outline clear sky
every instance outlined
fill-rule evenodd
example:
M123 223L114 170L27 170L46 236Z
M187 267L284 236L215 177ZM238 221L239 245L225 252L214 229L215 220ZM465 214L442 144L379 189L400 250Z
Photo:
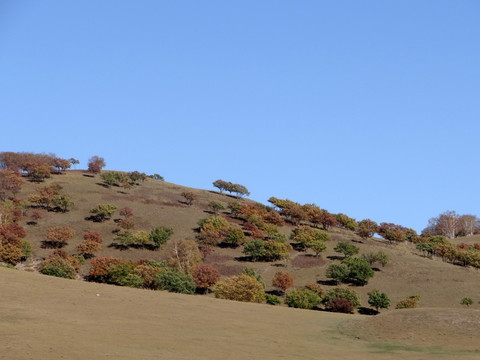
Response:
M448 210L479 216L480 60L480 2L476 0L322 1L186 1L30 1L0 0L0 151L52 152L61 157L79 159L83 169L92 155L104 156L108 169L162 174L168 182L211 190L213 181L220 178L247 186L253 199L266 204L269 196L316 204L334 213L341 212L360 220L368 217L378 222L393 222L422 231L429 218Z

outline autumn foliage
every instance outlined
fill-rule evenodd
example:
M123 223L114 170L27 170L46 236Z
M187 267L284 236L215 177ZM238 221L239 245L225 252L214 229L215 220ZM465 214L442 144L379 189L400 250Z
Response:
M60 248L66 245L75 235L75 231L71 227L67 226L52 226L47 229L47 234L46 236L48 240L49 245Z
M272 283L273 286L279 288L284 292L289 288L294 287L294 280L292 276L289 273L285 272L280 272L280 271L275 273Z
M216 283L220 280L220 274L217 269L212 266L208 264L198 264L195 268L193 272L193 277L196 287L203 289L207 289Z

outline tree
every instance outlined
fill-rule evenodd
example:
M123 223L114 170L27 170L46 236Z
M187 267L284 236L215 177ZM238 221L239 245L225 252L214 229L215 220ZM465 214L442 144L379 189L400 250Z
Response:
M397 242L395 243L401 242L406 240L406 236L405 233L407 229L405 227L391 223L387 223L383 222L384 223L381 223L377 231L380 236L392 243Z
M103 167L104 168L106 165L105 161L103 158L96 155L90 158L88 164L88 171L93 173L96 174L100 173Z
M361 306L360 299L358 295L355 291L345 288L334 288L327 291L324 298L323 297L322 302L326 305L328 310L328 304L329 304L331 300L338 298L346 299L347 300L351 303L354 308Z
M346 258L356 254L359 252L359 248L356 246L352 244L345 242L339 242L335 248L333 249L337 252L344 254L345 259Z
M327 309L333 312L338 312L350 314L354 312L354 308L351 302L346 299L342 298L334 298L329 301L326 305Z
M374 290L368 293L369 296L368 301L369 305L376 308L377 314L380 307L382 309L387 309L390 305L391 302L387 294L374 289Z
M348 278L352 281L359 284L363 285L367 283L370 278L374 276L374 272L371 268L367 261L363 258L355 257L350 257L343 260L342 263L348 267L349 273Z
M119 212L120 216L122 216L127 219L128 218L132 217L134 214L133 209L132 209L129 207L122 207Z
M317 257L320 252L325 251L326 247L325 242L331 239L330 235L326 232L321 230L312 228L308 226L301 225L296 227L293 231L290 237L292 241L298 242L305 248L309 248L315 251Z
M74 206L74 202L70 199L70 197L64 194L58 194L53 197L52 204L52 206L59 209L64 213L68 211L70 207Z
M350 271L346 264L331 264L326 270L326 277L334 280L338 283L337 284L344 281L348 279L350 272Z
M361 221L358 223L357 236L358 234L361 238L366 239L372 237L378 231L378 227L377 223L369 219L366 219Z
M351 218L344 214L340 213L336 215L336 219L342 226L343 227L349 230L356 231L358 227L358 224L355 219Z
M0 257L3 261L12 265L16 265L21 259L23 255L22 253L22 249L18 246L10 243L5 243L7 244L0 244Z
M117 209L118 208L114 205L110 204L100 204L90 210L90 213L94 215L93 216L94 220L98 222L102 222L110 218Z
M430 218L428 227L422 231L422 235L443 235L449 239L453 239L461 229L461 221L460 216L454 211L446 211L437 217Z
M160 272L156 275L155 280L156 288L162 290L166 290L170 292L189 294L193 294L195 290L195 284L192 275L184 273L184 272L177 269L166 268L165 270Z
M222 203L221 203L217 201L212 201L208 203L208 207L214 212L215 216L217 216L219 211L222 210L226 209L225 208Z
M472 299L468 297L463 297L460 303L460 304L465 305L468 307L473 304L473 300Z
M197 264L200 263L202 258L200 252L196 243L194 240L176 240L169 243L166 249L167 262L170 267L175 268L186 273L191 273Z
M147 176L155 180L159 181L163 181L165 180L164 177L158 174L155 174Z
M198 264L195 268L193 272L193 277L195 284L198 288L203 289L205 293L211 286L216 284L220 279L220 274L217 269L212 266L208 264Z
M258 274L255 269L246 267L242 270L242 274L244 274L252 277L260 283L263 287L265 290L266 285L261 275L262 274Z
M241 229L233 227L229 227L225 234L225 237L222 243L232 248L235 248L242 244L245 240L245 236L243 231Z
M476 231L480 228L480 220L474 215L461 215L459 221L460 219L460 233L465 236L469 236L474 235Z
M84 240L78 244L77 247L77 252L82 255L86 258L89 258L93 256L95 252L97 252L101 250L101 244L93 240Z
M39 182L43 182L44 180L45 179L50 178L51 174L50 167L46 165L40 165L35 167L34 167L32 171L29 172L29 177L33 180L31 181Z
M389 261L389 256L382 250L377 251L379 252L370 252L362 255L362 256L367 262L371 267L375 262L379 262L382 266L383 268Z
M0 172L0 200L6 200L10 196L15 196L20 190L24 182L20 175L19 175L12 170L8 169L2 169Z
M327 230L331 227L333 226L337 226L339 224L334 215L330 214L327 210L320 210L320 213L311 220L315 224L321 224L323 229L323 230Z
M57 253L53 253L40 265L39 270L41 274L52 276L70 279L74 279L76 275L76 270L71 260L64 255Z
M198 199L197 195L190 191L185 191L180 194L185 198L187 206L191 206L194 201Z
M47 229L47 238L52 246L58 247L62 247L66 245L75 235L75 231L71 227L67 226L52 226Z
M289 288L294 287L294 280L292 276L288 273L279 271L275 273L272 283L273 286L279 288L285 293L285 291Z
M222 193L231 187L232 184L223 180L220 179L213 182L213 186L219 189L220 193Z
M163 226L159 226L152 229L149 235L150 240L154 243L156 247L158 247L166 243L167 241L173 233L173 229L164 227Z
M81 162L80 161L74 158L71 158L67 161L69 161L71 165L75 167L77 165Z
M265 241L264 241L260 239L255 239L245 243L243 251L244 254L251 257L252 261L256 262L255 261L262 258L266 256Z
M289 307L305 309L311 309L317 306L321 302L321 298L314 292L310 290L306 289L297 289L299 290L294 290L290 292L286 295L285 302Z
M250 276L243 274L231 277L219 282L215 285L214 293L217 298L239 301L260 303L265 301L265 294L263 286L257 280Z

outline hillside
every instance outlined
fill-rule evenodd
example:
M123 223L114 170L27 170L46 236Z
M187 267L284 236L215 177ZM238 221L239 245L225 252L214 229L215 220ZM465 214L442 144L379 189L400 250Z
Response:
M174 231L170 241L195 238L199 220L212 214L207 206L210 201L218 201L226 206L232 200L254 203L247 199L237 199L232 196L213 191L193 189L161 181L150 179L128 191L114 186L106 188L98 176L92 177L79 171L69 171L62 175L56 175L41 184L26 183L18 197L26 198L40 186L58 184L63 187L63 192L69 195L75 204L71 210L65 213L41 210L43 218L35 225L25 225L27 235L26 240L31 243L33 251L31 259L18 267L31 270L38 261L49 256L54 250L42 247L48 227L54 225L69 225L75 230L76 235L63 249L69 254L73 254L84 233L91 230L100 232L104 238L102 249L95 257L115 256L130 260L147 259L164 260L164 247L154 251L134 248L123 250L110 247L117 225L113 219L121 217L115 214L111 220L100 223L87 220L90 209L100 203L110 203L116 205L118 209L127 206L134 210L135 230L147 230L159 225L171 227ZM246 267L255 268L262 277L270 290L273 276L277 270L287 271L294 277L296 288L315 281L326 282L325 269L337 259L339 254L332 250L339 241L352 242L360 248L360 254L382 249L390 256L390 263L377 269L373 278L364 286L354 288L361 296L362 304L366 305L369 291L379 289L389 295L393 304L412 294L420 294L422 307L461 307L459 301L463 296L480 299L480 291L476 285L480 279L480 274L476 269L456 266L442 262L440 258L427 259L409 243L393 245L382 239L371 239L363 240L351 231L338 228L330 228L332 241L327 244L327 251L316 258L307 252L292 250L289 261L259 262L243 261L241 247L234 249L218 247L204 260L220 270L223 276L237 275ZM190 206L185 205L182 191L193 191L199 198ZM281 232L288 236L295 227L288 224L280 228ZM239 220L231 218L227 209L223 214L233 225L239 224ZM82 276L88 274L90 259L79 271ZM464 239L475 242L476 236Z
M24 272L0 268L2 338L8 339L10 359L49 357L53 351L66 358L83 358L84 351L98 352L98 358L159 358L191 358L194 353L199 358L284 358L313 359L318 354L362 359L367 355L371 358L396 358L407 352L421 358L439 355L468 358L478 350L472 335L480 330L480 308L479 269L443 262L440 257L427 258L409 241L395 244L379 238L361 238L352 231L338 227L330 227L326 251L315 257L310 250L305 251L292 244L288 259L272 261L252 261L242 253L242 246L232 248L218 245L202 260L220 270L222 279L240 274L245 267L254 268L266 283L266 291L275 291L271 281L278 270L291 274L297 289L311 283L317 283L326 291L335 287L325 274L327 267L342 258L333 249L341 241L357 246L360 254L383 250L390 258L388 265L375 267L375 274L366 285L350 284L339 285L358 292L363 307L360 312L366 312L368 293L375 289L388 293L392 305L376 316L336 314L327 312L290 309L284 304L275 307L263 304L250 304L213 299L213 293L191 296L53 278L37 274L39 264L55 250L45 244L47 228L57 225L67 225L75 229L75 235L63 249L70 256L75 255L84 233L95 230L103 235L102 249L80 267L76 280L83 280L88 273L93 259L111 256L134 261L145 259L160 261L165 259L168 244L183 239L195 239L198 234L198 221L213 214L207 205L212 201L221 202L225 208L231 200L250 205L255 202L210 190L198 190L148 178L129 189L105 185L100 177L78 171L68 171L39 183L26 182L16 197L26 199L40 187L58 184L75 204L66 212L39 209L42 218L31 222L31 208L19 223L27 230L25 240L32 245L32 254L26 262L20 262L16 267ZM173 228L173 234L166 244L154 250L143 248L117 248L111 245L118 228L118 212L104 222L91 221L90 209L99 204L113 204L118 208L131 207L136 231L162 226ZM420 295L420 309L395 310L395 304L410 295ZM226 209L220 212L232 227L241 228L242 221ZM479 241L479 235L454 239L455 244L463 242L472 244ZM278 228L287 238L296 227L288 222ZM186 191L194 193L198 199L189 206L181 194ZM468 308L463 308L459 301L464 297L471 297L475 302ZM28 343L29 353L22 345L25 337L32 340ZM122 340L128 336L128 345Z

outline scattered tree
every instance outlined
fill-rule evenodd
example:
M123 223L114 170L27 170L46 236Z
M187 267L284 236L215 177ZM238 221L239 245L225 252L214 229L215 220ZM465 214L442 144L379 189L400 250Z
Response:
M217 283L214 290L215 297L223 299L233 300L247 302L255 302L260 303L265 301L265 296L264 287L257 280L250 276L243 274L237 276L233 276Z
M397 309L416 308L418 307L418 304L420 299L420 295L411 295L413 296L409 296L397 303L395 308Z
M117 209L118 208L114 205L110 204L100 204L90 210L90 213L94 215L93 216L94 220L98 222L102 222L110 218Z
M197 243L193 240L176 240L169 243L166 250L167 262L170 267L175 268L186 273L191 273L197 264L201 262L201 255L198 248Z
M289 288L294 287L294 279L289 273L280 271L275 273L272 283L273 286L278 288L282 290L285 294L285 291Z
M214 212L215 216L217 216L219 211L224 210L225 208L222 203L221 203L217 201L211 201L210 203L209 201L208 207Z
M191 206L194 201L198 199L197 195L190 191L185 191L180 194L185 198L187 206Z
M345 258L349 257L358 253L360 249L356 246L352 244L345 242L339 242L335 248L333 249L337 252L343 254Z
M193 272L193 278L196 286L201 289L205 292L212 286L216 284L220 279L220 274L217 269L212 266L208 264L198 264L195 268Z
M331 264L326 270L326 277L335 280L338 284L348 279L350 274L350 271L346 264Z
M351 302L346 299L342 298L333 298L326 304L326 308L331 311L333 312L337 312L350 314L354 312L354 308Z
M368 301L369 305L376 308L377 314L380 307L382 309L387 309L390 305L390 300L386 293L381 292L375 289L367 294L369 295Z
M361 238L366 239L372 237L378 231L378 227L377 223L369 219L366 219L359 222L358 225L357 233Z
M75 231L71 227L67 226L52 226L47 229L47 238L49 243L53 246L60 248L66 245L75 235Z
M297 289L299 290L294 290L290 292L286 295L285 302L289 307L307 309L312 309L317 306L321 302L321 298L314 292L310 290L306 289Z
M95 155L90 158L88 164L88 171L93 173L96 174L100 173L103 167L104 168L106 165L105 160L101 157Z
M323 297L322 301L326 306L328 310L328 305L330 301L336 298L340 298L348 300L352 305L355 308L361 306L360 299L358 295L355 291L345 288L334 288L327 291L324 298Z

